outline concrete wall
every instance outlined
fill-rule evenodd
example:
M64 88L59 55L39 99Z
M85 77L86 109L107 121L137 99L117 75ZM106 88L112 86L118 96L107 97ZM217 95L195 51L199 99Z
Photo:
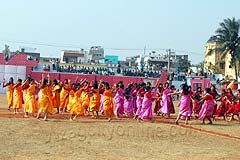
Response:
M26 74L26 66L22 66L10 65L0 65L0 81L2 84L2 80L5 79L5 82L8 82L11 76L14 80L14 84L17 80L17 79L22 78L20 79L25 80ZM3 88L1 84L0 91L1 94L6 93L6 89L8 88Z

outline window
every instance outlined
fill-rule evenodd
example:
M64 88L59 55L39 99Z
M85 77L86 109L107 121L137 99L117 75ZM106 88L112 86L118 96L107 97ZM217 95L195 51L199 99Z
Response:
M220 63L220 69L224 69L225 68L225 64L223 63L224 62Z
M193 83L193 91L196 91L198 87L201 87L202 89L202 83Z
M231 64L230 66L229 64L229 68L232 68Z

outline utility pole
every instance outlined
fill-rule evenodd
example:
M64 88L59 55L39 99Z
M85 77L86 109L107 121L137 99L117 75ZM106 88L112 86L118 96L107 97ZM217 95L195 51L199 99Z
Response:
M170 63L171 57L171 49L169 49L167 50L168 60L168 67L167 70L169 74L170 72L170 65L171 61Z
M146 46L145 44L144 51L144 56L145 58Z

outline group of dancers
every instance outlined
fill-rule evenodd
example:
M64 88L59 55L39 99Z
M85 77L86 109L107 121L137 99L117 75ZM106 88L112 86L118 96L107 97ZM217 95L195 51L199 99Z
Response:
M15 84L13 78L10 78L7 83L3 79L2 86L8 88L6 93L8 108L10 111L12 108L15 114L19 113L19 109L23 109L24 117L35 116L39 120L42 114L44 115L44 120L47 120L49 114L69 113L69 117L71 121L76 119L80 116L85 116L90 115L94 118L99 118L99 113L105 115L110 122L113 117L127 117L135 119L139 121L146 120L153 121L153 112L158 116L169 118L171 114L175 114L175 109L172 96L175 95L179 95L180 99L178 103L179 111L176 121L175 121L177 125L180 119L183 119L187 125L191 117L201 120L205 124L206 118L212 125L212 119L222 116L224 119L230 116L231 118L235 115L237 115L239 119L240 105L240 90L236 96L232 93L231 89L223 90L220 96L215 87L207 88L203 92L200 86L194 94L191 87L184 83L181 85L181 89L178 93L174 86L170 86L168 82L163 84L158 80L153 87L150 82L138 84L139 83L131 83L125 87L123 82L121 81L111 87L108 82L93 80L95 81L79 80L77 77L74 83L67 79L62 82L55 79L52 82L49 74L45 77L43 73L42 78L39 82L33 79L29 76L24 82L19 78ZM217 106L217 101L222 101L218 108Z

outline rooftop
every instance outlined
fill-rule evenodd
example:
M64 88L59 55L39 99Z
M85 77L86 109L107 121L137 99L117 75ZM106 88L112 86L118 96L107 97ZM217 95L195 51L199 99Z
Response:
M81 53L85 50L83 49L81 50L62 50L63 52L68 53Z
M82 53L76 52L78 53L70 52L64 52L64 56L73 57L84 57L84 53Z

